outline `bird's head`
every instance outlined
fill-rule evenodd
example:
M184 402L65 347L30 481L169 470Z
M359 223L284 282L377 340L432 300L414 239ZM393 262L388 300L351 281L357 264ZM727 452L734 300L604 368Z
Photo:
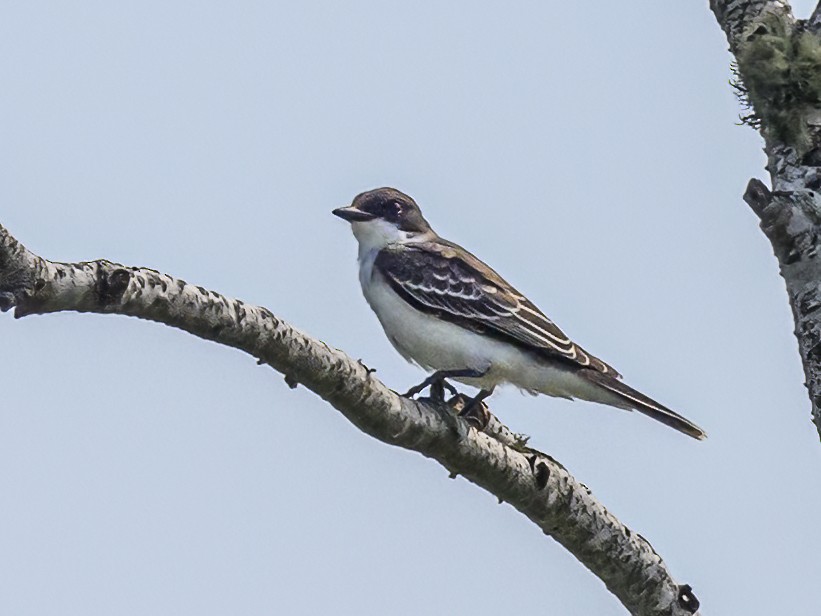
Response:
M359 242L377 248L393 243L413 240L433 234L430 226L424 218L416 202L409 196L393 188L380 188L358 194L350 206L334 209L333 214L350 222L354 234Z

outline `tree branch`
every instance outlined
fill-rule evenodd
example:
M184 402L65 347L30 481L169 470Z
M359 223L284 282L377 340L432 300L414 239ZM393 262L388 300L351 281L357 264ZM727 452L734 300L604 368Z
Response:
M821 4L806 23L795 19L786 0L711 0L710 4L735 56L740 81L738 89L752 113L742 120L758 128L764 139L772 190L756 179L750 180L744 199L759 218L762 231L770 241L786 285L812 408L813 420L821 437L821 287L821 261L817 258L821 245L821 95L821 39L817 31L821 20Z
M787 0L710 0L710 7L728 38L731 49L735 54L743 34L749 30L751 25L766 13L770 12L778 14L787 13L791 14L791 9Z
M332 405L364 432L387 443L416 451L439 462L454 475L459 474L516 508L573 554L605 583L632 614L682 616L698 612L698 602L688 585L677 586L661 558L644 538L630 531L599 503L586 487L550 456L524 446L524 442L493 418L485 433L471 428L446 405L428 400L414 401L401 397L377 380L363 364L290 326L266 309L235 300L150 269L123 266L103 260L77 263L50 262L29 252L0 225L0 310L14 309L14 317L63 311L121 314L159 322L246 352L282 373L291 387L302 384Z

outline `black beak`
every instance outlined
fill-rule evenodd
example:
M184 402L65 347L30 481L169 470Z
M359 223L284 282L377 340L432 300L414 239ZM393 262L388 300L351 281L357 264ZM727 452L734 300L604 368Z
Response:
M333 214L341 218L350 222L362 222L372 220L377 217L374 214L368 213L351 206L338 208L332 211Z

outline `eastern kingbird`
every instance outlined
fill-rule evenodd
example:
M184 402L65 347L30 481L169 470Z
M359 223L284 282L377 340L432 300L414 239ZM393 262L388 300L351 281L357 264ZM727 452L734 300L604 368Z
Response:
M571 399L577 398L629 410L635 409L698 440L707 437L703 430L687 419L623 383L620 373L573 342L537 307L486 264L460 246L436 235L412 198L393 188L380 188L359 194L350 205L332 212L350 223L358 244L359 277L364 296L378 318L391 343L405 359L435 373L405 395L414 395L430 385L440 385L448 377L481 390L467 405L466 411L473 410L500 384L511 383L524 391Z

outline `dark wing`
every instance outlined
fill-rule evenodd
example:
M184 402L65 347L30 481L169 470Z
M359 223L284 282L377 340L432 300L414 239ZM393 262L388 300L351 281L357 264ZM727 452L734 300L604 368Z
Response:
M427 312L471 330L497 337L544 355L561 358L582 367L587 367L618 378L619 374L610 366L586 352L572 341L531 302L480 260L459 246L440 240L439 241L404 245L400 248L385 247L376 257L375 267L399 295L419 310Z

